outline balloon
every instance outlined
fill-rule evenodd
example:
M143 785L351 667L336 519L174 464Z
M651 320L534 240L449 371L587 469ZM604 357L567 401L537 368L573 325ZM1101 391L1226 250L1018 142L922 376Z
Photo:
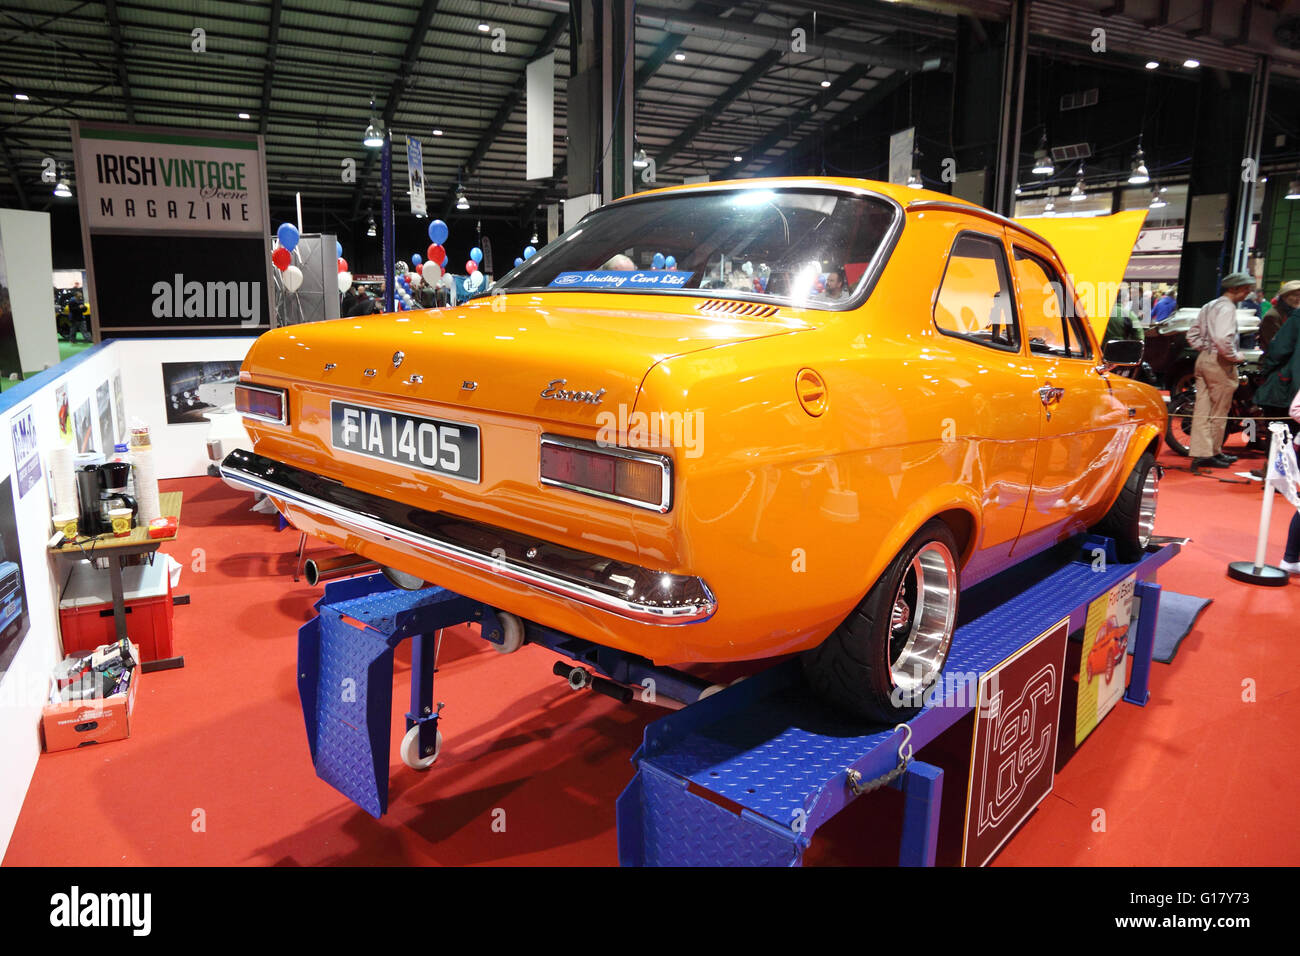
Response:
M277 238L281 247L291 251L298 245L300 238L300 234L298 228L291 223L286 223L281 224L278 228L277 233Z
M476 271L467 277L466 284L467 288L471 291L475 291L481 287L484 283L484 277L482 273Z
M652 259L652 267L655 269L662 269L665 264L665 258L662 253L656 252Z
M345 258L340 257L338 260L338 272L345 272L349 271L349 267L347 262Z
M274 266L282 272L291 264L291 253L287 248L279 247L272 252L271 258Z
M447 259L447 254L445 250L442 246L435 244L431 244L426 251L426 261L436 263L441 266L445 266Z
M747 276L753 276L753 267L752 262L746 261L742 266L742 272Z
M336 257L342 259L343 257L343 249L340 241L336 239Z
M413 272L408 274L408 288L418 288L421 283L421 278L419 272Z
M473 274L478 268L478 264L471 259L466 262L466 270L467 274Z
M445 222L440 219L435 219L430 224L428 228L428 234L431 242L436 245L440 245L447 239L449 232L448 228Z
M346 293L352 284L353 278L351 273L346 271L340 271L337 277L339 293Z
M470 258L476 263L481 263L483 256L482 249L476 246L471 249L470 254Z
M676 270L677 262L674 256L670 255L665 258L665 267L670 270Z
M518 267L522 265L524 260L520 257L516 257L514 261L514 267Z
M423 261L421 256L417 253L411 256L411 262L417 267L419 267Z
M301 270L296 265L290 265L282 272L282 280L285 288L288 292L293 293L297 291L301 286L304 278Z
M395 264L395 271L399 274L403 274L409 271L410 267L405 261L399 260Z
M525 247L523 257L526 260L531 258L537 252L536 248L530 245L530 246Z
M432 284L436 284L442 276L442 270L438 264L431 262L426 262L422 269L422 276L425 281Z

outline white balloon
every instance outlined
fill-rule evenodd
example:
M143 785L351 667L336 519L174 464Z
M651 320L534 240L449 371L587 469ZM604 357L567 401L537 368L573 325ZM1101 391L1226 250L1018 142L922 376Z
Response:
M301 286L304 278L300 268L295 265L291 265L286 268L282 274L282 279L285 289L291 293L296 292Z
M467 288L475 292L484 282L483 276L480 272L476 271L467 278L466 283Z
M352 284L353 278L350 272L345 271L338 273L338 289L340 293L346 293Z
M409 283L412 289L418 288L423 280L420 273L413 271L407 274Z
M426 261L423 270L423 280L432 284L437 284L443 274L441 267L435 263Z

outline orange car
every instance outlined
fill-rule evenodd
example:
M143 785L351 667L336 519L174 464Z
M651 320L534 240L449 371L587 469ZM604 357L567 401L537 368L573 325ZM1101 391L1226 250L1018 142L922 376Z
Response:
M1088 682L1096 676L1105 673L1107 681L1112 680L1115 669L1123 660L1127 650L1128 627L1118 625L1113 617L1110 617L1100 631L1088 655L1086 668Z
M1136 343L1113 343L1104 353L1075 296L1083 271L1070 278L1050 243L1027 227L946 195L857 180L810 178L709 184L640 193L598 209L475 299L449 308L291 326L262 335L245 360L236 398L255 446L224 461L225 477L268 494L295 527L375 560L405 587L434 582L515 616L662 663L746 660L802 651L811 685L849 713L887 721L912 710L944 666L962 589L1088 528L1114 536L1126 561L1138 556L1151 534L1158 477L1154 456L1166 415L1157 391L1112 372L1141 359Z

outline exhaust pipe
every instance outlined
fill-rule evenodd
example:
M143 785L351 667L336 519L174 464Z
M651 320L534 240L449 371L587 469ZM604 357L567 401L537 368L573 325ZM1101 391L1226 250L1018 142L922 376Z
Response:
M380 565L360 555L350 553L328 558L307 560L304 569L305 582L310 586L314 586L323 581L379 571Z

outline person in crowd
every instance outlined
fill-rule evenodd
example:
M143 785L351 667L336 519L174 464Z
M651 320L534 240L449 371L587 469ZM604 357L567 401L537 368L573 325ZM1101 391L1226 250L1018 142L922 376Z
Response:
M1152 308L1151 319L1152 323L1158 323L1165 320L1177 310L1176 290L1172 286L1165 290Z
M601 268L606 271L631 271L636 269L635 262L628 256L624 254L616 254L607 261Z
M1279 330L1270 338L1267 348L1260 361L1260 372L1263 378L1255 394L1254 400L1269 419L1289 419L1289 409L1300 391L1300 320L1293 308L1300 301L1300 281L1292 281L1283 284L1275 309L1269 312L1269 316L1284 309L1285 314ZM1291 429L1294 434L1297 427L1291 424ZM1261 341L1263 338L1263 325L1261 325Z
M1226 427L1226 416L1238 384L1238 365L1244 361L1237 348L1238 331L1236 313L1237 307L1255 287L1254 278L1245 272L1233 272L1222 280L1222 295L1203 306L1187 332L1187 344L1199 352L1195 367L1196 383L1196 400L1193 413L1190 454L1194 473L1202 468L1226 468L1237 460L1236 456L1224 454L1222 448Z
M842 269L837 268L829 270L825 279L825 289L822 295L825 299L836 300L842 300L847 298L846 278Z
M1141 321L1129 306L1129 295L1127 289L1121 285L1118 291L1115 302L1104 336L1103 344L1115 339L1130 339L1141 340L1145 337Z
M1300 574L1300 511L1296 511L1291 517L1283 558L1280 564L1281 569L1291 574ZM1297 394L1289 409L1289 414L1294 423L1292 427L1292 432L1296 432L1296 426L1300 424L1300 394Z
M1270 343L1287 321L1292 311L1300 302L1300 281L1290 280L1282 283L1272 306L1262 317L1259 332L1259 348L1267 350Z
M1256 316L1262 319L1264 315L1268 310L1266 304L1258 290L1254 290L1243 303L1244 307L1251 310L1256 313Z
M340 303L340 317L350 317L354 314L353 310L357 300L357 285L353 283L342 296Z

